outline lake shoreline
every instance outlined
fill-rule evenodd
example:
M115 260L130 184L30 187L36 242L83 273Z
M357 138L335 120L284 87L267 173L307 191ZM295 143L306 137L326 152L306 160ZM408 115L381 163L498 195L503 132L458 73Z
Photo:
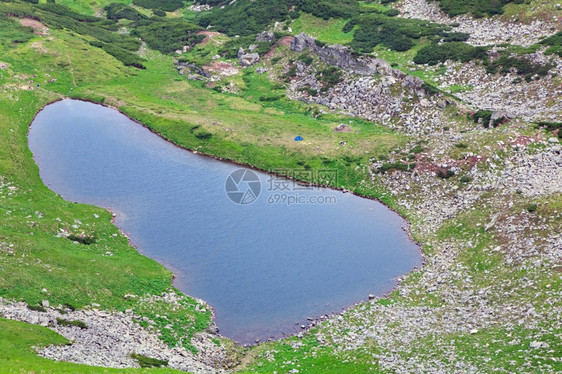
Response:
M400 227L406 233L407 239L417 246L421 259L421 264L413 268L410 272L399 275L399 279L392 288L380 295L375 295L375 299L367 298L369 295L354 303L344 307L339 311L333 311L317 316L307 317L305 321L299 322L294 326L305 326L305 327L291 333L282 333L282 336L271 339L259 340L254 344L243 344L222 335L218 332L213 334L230 340L241 346L248 347L266 341L276 341L290 337L299 335L312 329L322 322L344 314L354 308L367 302L374 303L379 299L384 298L396 290L407 275L425 266L427 260L420 243L413 239L410 232L410 224L407 219L394 209L386 204L378 198L367 196L347 190L343 188L302 181L289 176L280 175L272 171L259 168L249 164L241 163L231 159L226 159L213 155L199 152L176 143L166 138L139 120L133 118L114 106L96 101L92 99L77 97L61 97L42 106L35 114L28 127L28 136L29 134L29 128L39 113L47 106L63 100L74 100L87 102L114 110L123 115L130 120L140 125L159 137L159 138L180 149L188 151L193 154L199 155L230 164L261 172L273 176L278 176L288 180L294 181L304 186L318 187L350 194L378 202L390 211L398 215L406 223ZM112 216L111 221L123 236L127 238L129 245L142 255L147 257L157 262L172 273L171 286L183 294L184 293L178 290L175 284L176 275L174 271L170 270L170 266L155 260L142 252L139 248L131 239L130 235L125 232L119 227L115 223L118 214L111 209L104 207ZM213 324L208 328L216 327L215 318L215 309L205 301L195 297L186 295L194 299L203 301L211 310Z

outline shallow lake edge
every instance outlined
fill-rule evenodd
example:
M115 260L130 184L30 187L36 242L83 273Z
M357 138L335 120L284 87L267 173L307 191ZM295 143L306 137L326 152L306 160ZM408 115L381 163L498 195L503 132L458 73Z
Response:
M283 175L248 164L238 162L232 159L227 159L194 150L168 139L147 125L125 113L115 106L88 98L67 96L61 96L58 98L48 102L41 106L34 115L28 126L27 138L32 124L38 115L48 106L64 100L71 100L80 101L102 106L114 110L123 115L130 120L143 127L163 140L178 148L194 154L264 173L271 176L275 176L294 181L302 185L313 187L317 187L351 194L366 199L376 201L401 218L406 223L400 227L405 232L408 239L417 246L421 259L421 264L418 266L414 266L410 272L404 273L401 277L407 276L413 272L424 267L427 260L426 256L422 248L422 244L413 238L410 231L410 222L399 212L376 197L368 196L345 189L329 185L325 185L303 181L293 177ZM309 321L301 331L290 334L285 334L281 337L276 339L269 339L266 341L278 341L295 336L318 326L310 324L310 322L316 323L326 321L319 318L326 315L330 317L340 316L352 309L367 302L374 301L367 299L362 299L344 308L338 312L327 313L321 316L312 317L313 321ZM130 246L136 250L139 254L152 260L150 257L142 253L138 246L134 244L129 235L114 223L118 215L109 208L101 207L96 207L107 210L112 216L111 222L127 240ZM161 266L172 273L171 286L178 292L195 300L201 300L210 308L211 312L212 325L209 327L215 326L215 311L213 307L204 300L183 293L174 286L175 273L166 266L158 261L154 260ZM212 335L216 335L234 342L237 345L246 347L256 345L264 341L260 341L253 344L241 344L231 339L220 334L220 329L219 332L211 332ZM400 287L402 281L398 281L395 286L380 296L375 295L375 300L384 298ZM45 185L49 190L58 195L58 194ZM40 178L43 185L44 181Z

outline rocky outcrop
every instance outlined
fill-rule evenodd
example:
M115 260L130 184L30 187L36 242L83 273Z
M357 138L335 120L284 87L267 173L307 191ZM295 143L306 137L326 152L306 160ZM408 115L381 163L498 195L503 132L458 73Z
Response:
M309 67L301 66L301 70L289 86L289 97L307 102L312 102L324 105L332 110L336 110L382 124L392 128L400 129L408 133L422 133L426 131L434 131L444 126L447 120L441 118L442 110L437 106L437 102L444 99L439 96L427 96L423 87L423 80L403 74L390 75L381 77L359 77L346 73L342 82L322 93L323 83L319 81ZM310 89L317 93L312 96Z
M296 35L292 41L290 46L291 50L295 51L296 52L302 52L306 49L309 48L313 49L313 50L317 48L315 41L316 40L305 33L301 33L301 34Z
M256 63L260 60L260 57L258 53L246 53L244 49L240 48L238 52L238 58L240 65L244 67L252 65Z
M186 75L191 79L199 79L195 76L206 77L204 78L209 78L210 76L206 71L195 64L186 62L176 62L175 64L179 74L182 75Z
M335 44L333 45L320 47L316 45L315 39L304 33L302 33L295 36L291 44L291 50L298 52L302 52L308 49L319 56L321 60L330 65L339 67L356 74L367 75L391 73L393 69L385 60L361 57L357 57L352 54L348 47Z
M106 312L94 308L74 311L59 306L55 309L46 303L45 312L28 310L26 303L9 301L0 298L0 316L11 319L48 327L68 339L72 343L67 345L52 345L40 350L39 355L50 359L99 366L116 368L139 367L138 363L129 356L133 353L168 361L170 368L197 373L219 373L224 371L216 368L218 362L226 359L225 351L211 340L215 335L199 332L190 342L200 351L196 355L182 347L170 347L158 338L157 331L142 328L135 320L139 318L130 310L123 312ZM66 326L59 323L60 319L83 322L86 327ZM176 302L178 297L174 292L161 296L171 302Z
M257 33L256 40L258 42L273 42L275 38L275 36L273 32L271 31L264 31L258 34Z
M351 129L349 125L345 124L341 123L343 124L340 124L333 129L334 132L342 132L346 133L351 132Z
M354 56L346 47L336 45L321 47L316 45L314 38L302 33L294 37L290 48L298 53L307 49L318 56L324 63L342 68L346 72L341 82L326 90L318 77L314 68L301 62L297 63L297 77L291 83L289 96L307 102L312 102L324 105L333 110L338 110L392 127L400 128L409 133L415 133L432 130L444 126L440 118L441 108L437 107L437 100L446 100L440 96L428 97L423 80L393 68L385 61L374 58Z
M446 66L446 72L439 74L435 74L435 79L439 84L440 88L447 91L449 87L466 87L466 89L453 93L471 107L475 109L485 109L500 113L504 112L506 117L518 117L528 121L539 121L562 122L562 103L559 99L562 95L562 88L557 77L562 76L562 59L556 55L545 55L541 50L531 55L527 55L531 62L544 65L548 63L554 65L548 74L542 77L536 77L532 80L527 82L522 76L513 71L506 74L487 74L485 66L472 62L467 63L453 62L447 62L434 67L425 67L430 74Z
M452 18L441 12L436 2L429 2L425 0L405 0L396 5L401 12L400 17L409 18L421 19L454 26L452 31L467 33L471 35L467 43L480 46L507 43L525 46L529 46L536 43L546 36L553 35L560 26L560 20L556 18L552 20L544 19L527 24L523 24L515 21L511 22L502 21L498 18L483 18L475 19L466 15L457 16Z

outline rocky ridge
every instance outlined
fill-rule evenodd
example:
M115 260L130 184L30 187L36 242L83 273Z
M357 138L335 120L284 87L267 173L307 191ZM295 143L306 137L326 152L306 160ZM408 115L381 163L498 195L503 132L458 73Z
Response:
M319 80L317 67L300 62L297 63L297 77L290 82L288 94L291 98L324 105L331 109L378 122L391 128L400 128L409 133L418 133L426 131L433 131L444 126L440 110L448 104L441 97L428 95L424 83L420 78L408 75L398 69L394 69L384 60L366 57L356 58L344 47L337 45L318 47L313 38L305 34L298 34L291 44L291 49L297 53L308 49L328 65L340 67L346 71L345 76L339 83L322 93L323 83ZM309 94L307 88L314 90L317 94Z
M433 70L438 69L442 66L446 66L446 71L441 75L436 75L436 80L444 90L453 85L469 87L469 89L454 93L464 102L474 108L506 111L527 121L562 121L562 103L559 99L562 95L562 88L559 77L562 76L562 59L556 55L545 56L543 51L539 51L533 54L524 56L533 62L543 64L550 63L555 65L546 76L537 78L527 83L516 71L512 71L507 74L487 74L484 66L471 62L467 63L449 62L432 68Z
M221 373L220 362L227 362L225 350L212 341L215 335L199 332L190 343L198 349L198 354L194 354L182 347L170 347L159 339L157 331L143 328L135 321L140 318L131 309L124 312L112 312L100 310L95 306L79 310L71 310L61 305L53 307L46 301L42 302L45 312L30 310L25 302L14 302L0 298L0 313L1 317L48 327L69 340L72 344L49 346L39 350L38 354L46 358L96 366L118 368L139 367L138 363L129 356L133 353L168 361L168 366L175 369L197 373ZM76 326L63 326L56 319L84 322L87 327L86 329ZM173 304L178 301L176 293L168 293L160 297Z
M551 23L542 21L534 21L528 24L524 24L516 22L507 22L501 21L498 17L475 19L466 15L462 15L451 18L441 11L435 2L429 2L425 0L405 0L397 5L397 9L401 12L399 16L406 18L412 18L426 20L448 25L459 25L453 27L453 31L468 33L470 37L467 42L472 45L479 46L508 43L527 47L538 42L544 37L553 35L560 26L560 21L554 18Z

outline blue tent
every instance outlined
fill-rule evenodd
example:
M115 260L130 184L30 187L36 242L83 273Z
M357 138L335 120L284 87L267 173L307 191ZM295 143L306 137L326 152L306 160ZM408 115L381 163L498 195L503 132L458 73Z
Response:
M303 137L299 135L300 136L295 137L295 141L302 141L303 139Z

